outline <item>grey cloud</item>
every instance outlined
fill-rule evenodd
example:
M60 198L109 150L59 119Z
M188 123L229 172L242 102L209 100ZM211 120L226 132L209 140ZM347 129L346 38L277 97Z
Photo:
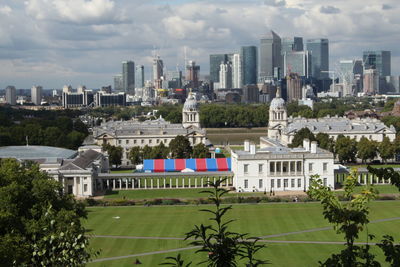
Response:
M382 4L382 10L389 10L394 8L388 4Z
M282 7L286 6L286 1L284 0L265 0L264 3L266 5L278 7Z
M341 10L340 9L333 6L321 6L320 8L320 12L326 14L337 14L341 12Z

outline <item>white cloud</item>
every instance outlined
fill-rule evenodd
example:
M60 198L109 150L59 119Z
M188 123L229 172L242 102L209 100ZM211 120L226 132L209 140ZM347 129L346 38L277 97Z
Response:
M5 15L7 16L11 14L12 10L11 7L10 7L7 5L3 6L1 6L0 9L0 14Z

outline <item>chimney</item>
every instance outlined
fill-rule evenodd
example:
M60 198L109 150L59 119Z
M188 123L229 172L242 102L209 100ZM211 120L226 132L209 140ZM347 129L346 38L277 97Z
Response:
M311 142L311 147L310 152L314 154L317 153L317 143L318 142L315 141Z
M244 143L244 150L245 152L249 152L250 150L250 141L249 140L245 140Z
M308 139L304 139L303 142L303 148L307 151L311 150L310 149L310 140Z
M255 155L256 153L256 146L253 142L251 145L250 143L250 154Z

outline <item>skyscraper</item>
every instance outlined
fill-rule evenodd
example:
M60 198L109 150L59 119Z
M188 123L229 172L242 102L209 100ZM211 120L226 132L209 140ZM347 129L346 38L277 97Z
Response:
M295 73L299 75L300 76L308 78L311 74L311 67L312 65L310 52L308 51L288 51L290 52L285 52L283 55L284 59L283 60L283 66L284 76L290 75L291 73Z
M187 66L186 67L187 72L186 79L188 82L189 88L196 88L196 90L199 86L199 78L200 66L195 64L197 63L194 61L189 61Z
M312 77L319 79L329 78L329 73L326 72L329 71L329 43L328 39L308 39L307 42L307 50L310 51L311 55L312 68Z
M6 93L5 97L6 99L6 103L10 104L11 105L16 105L16 88L13 86L7 86L6 91L5 89Z
M137 67L136 65L135 76L135 88L143 88L144 86L144 66L142 65L138 65Z
M260 41L260 48L259 61L260 67L259 78L261 79L276 78L280 78L279 72L281 71L282 60L281 53L281 38L272 30L270 33L262 37Z
M287 102L297 101L298 100L302 99L302 80L298 74L294 73L290 73L290 74L286 76L286 80L287 98Z
M283 56L285 52L299 51L303 51L303 38L301 37L285 37L287 38L282 38L281 43L282 41L281 53Z
M378 71L378 75L381 76L390 76L391 74L391 52L389 51L364 51L363 53L363 57L364 67L366 70L369 69L375 69Z
M232 70L232 87L235 88L241 88L242 86L242 68L240 54L235 54L233 55Z
M240 50L241 72L242 85L257 84L257 47L255 46L242 46Z
M41 105L42 95L42 87L40 86L33 86L31 89L31 102L35 104L36 105Z
M160 58L159 56L158 56L153 59L153 82L156 89L158 89L162 88L163 72L164 67L163 62Z
M219 88L228 88L228 89L232 88L232 64L229 62L225 64L223 63L220 64L219 81Z
M220 67L221 63L226 63L227 61L227 54L213 54L211 55L210 56L210 79L211 83L217 83L221 80L219 80L219 75Z
M122 76L123 90L125 93L134 94L135 82L135 65L133 61L123 61L122 64Z
M118 74L113 77L114 81L114 90L119 91L123 91L123 79L122 74Z

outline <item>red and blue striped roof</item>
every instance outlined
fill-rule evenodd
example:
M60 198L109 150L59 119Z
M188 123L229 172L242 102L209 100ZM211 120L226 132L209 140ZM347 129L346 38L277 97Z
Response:
M218 171L231 171L231 158L197 158L195 159L152 159L144 160L144 164L143 167L145 172L179 172L185 169L191 169L197 172Z

